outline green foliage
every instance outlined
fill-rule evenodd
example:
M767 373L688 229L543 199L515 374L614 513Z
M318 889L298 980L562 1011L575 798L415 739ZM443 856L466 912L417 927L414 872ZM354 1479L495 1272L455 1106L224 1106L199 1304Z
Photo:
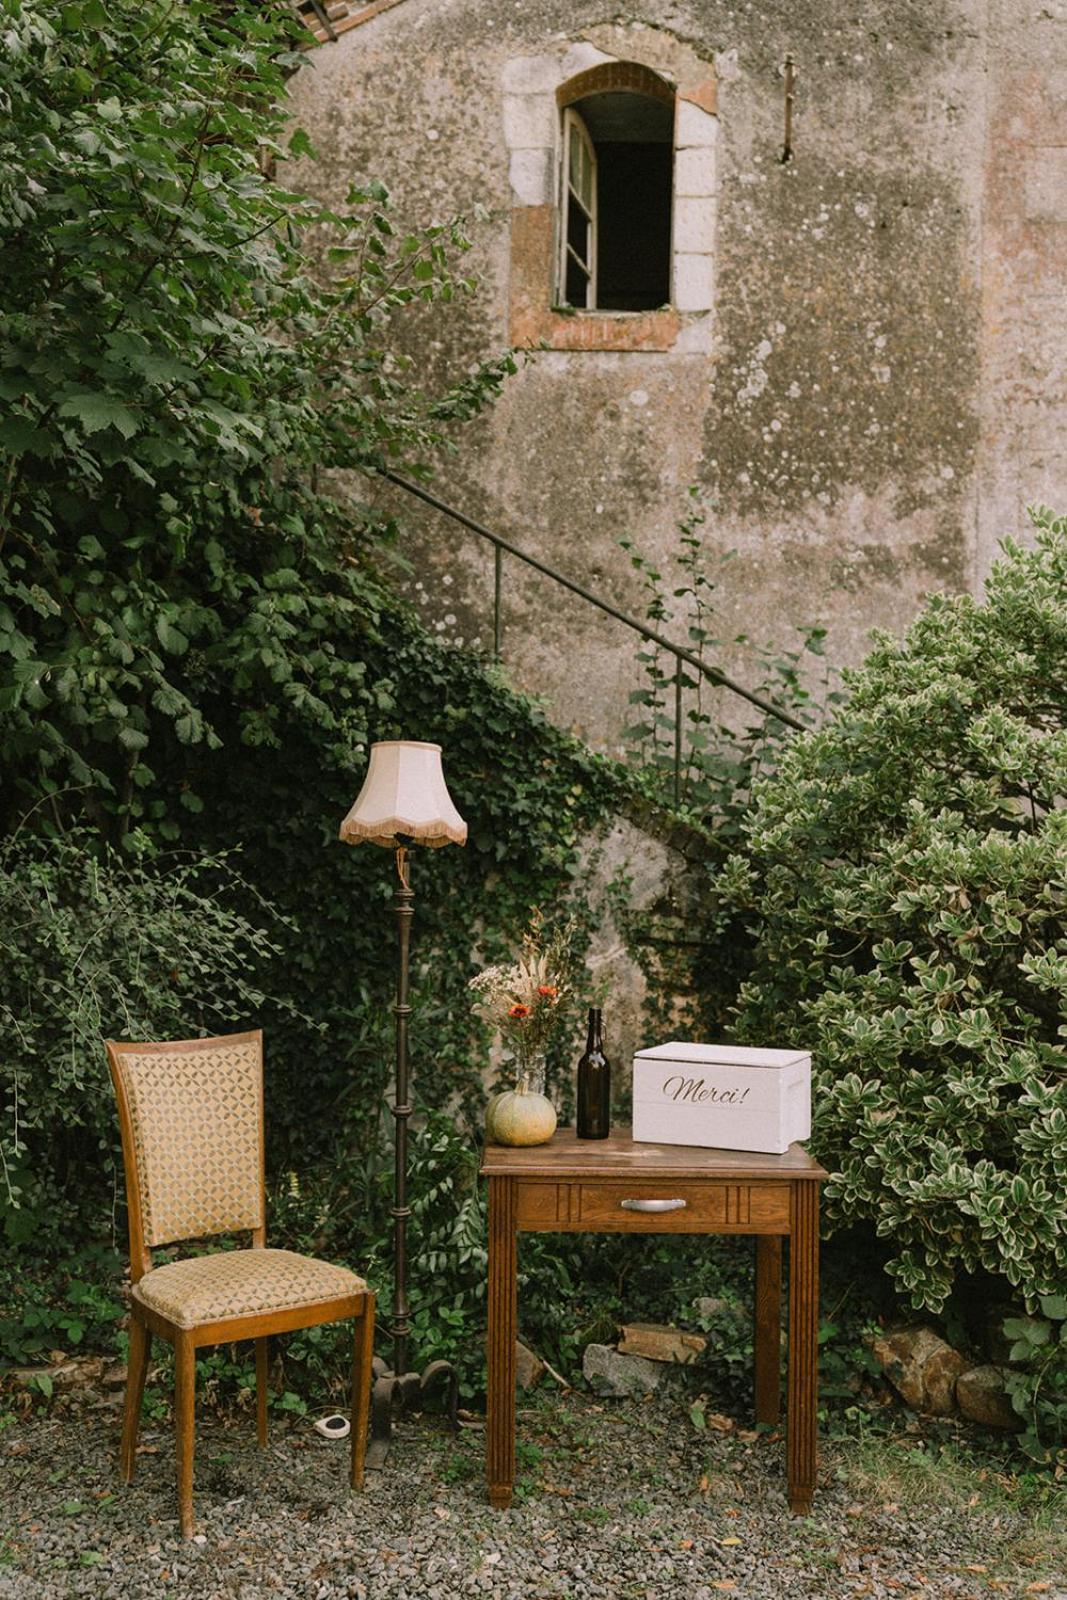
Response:
M850 675L848 704L820 731L797 738L783 754L775 778L758 787L743 849L713 876L714 926L725 941L745 930L756 940L734 1014L739 1039L810 1044L816 1069L813 1148L833 1170L826 1194L831 1227L866 1219L889 1247L887 1270L914 1305L939 1309L960 1274L988 1272L1007 1280L1031 1304L1062 1289L1067 1215L1067 924L1063 889L1067 836L1067 521L1038 511L1033 550L1009 544L989 580L986 598L935 596L902 641L882 638L862 668Z
M23 1262L16 1267L12 1257L0 1273L0 1363L35 1365L45 1362L52 1351L97 1350L114 1347L117 1325L125 1313L118 1291L122 1262L113 1250L90 1246L57 1264L40 1264L27 1272ZM38 1382L39 1393L50 1399L53 1387L45 1372Z
M1012 1342L1008 1359L1017 1366L1007 1374L1007 1388L1015 1410L1023 1420L1022 1448L1034 1459L1045 1464L1053 1460L1056 1447L1067 1447L1067 1294L1042 1295L1039 1300L1040 1316L1004 1319L1003 1332Z
M470 1018L464 986L479 961L501 954L536 904L561 900L578 869L580 837L603 818L620 781L475 661L438 646L386 592L375 567L390 525L349 491L343 503L320 489L321 472L401 459L413 470L495 395L511 357L462 373L446 392L424 397L396 346L392 319L410 311L444 315L448 300L472 287L451 265L467 246L461 225L398 233L384 190L369 183L338 213L288 191L269 174L287 150L309 156L307 138L290 132L284 79L301 64L289 5L119 0L107 7L49 1L11 6L0 72L0 235L8 286L0 328L0 744L9 778L0 801L0 834L29 809L38 832L87 824L136 862L137 896L105 856L103 934L87 938L97 980L72 1010L77 1049L64 1055L59 1023L80 971L64 925L23 929L18 982L55 980L53 1013L38 999L39 1044L5 1051L5 1069L46 1200L97 1193L115 1148L99 1035L164 1035L257 1022L265 1025L272 1166L331 1159L338 1137L371 1169L378 1159L391 1054L391 868L381 852L341 848L335 831L361 780L370 739L397 736L440 740L452 789L472 829L469 849L417 857L413 1053L420 1102L463 1104L476 1126L485 1038ZM241 877L223 870L164 925L173 844L216 857L241 847ZM96 889L78 884L77 839L64 857L63 916L88 918ZM138 967L135 933L160 949ZM262 938L263 899L283 912ZM21 892L14 865L5 892Z
M757 781L775 770L781 752L793 736L787 723L748 707L754 720L744 727L723 721L723 693L712 681L653 642L644 641L637 658L646 682L628 697L638 714L626 733L631 756L653 779L653 789L666 803L675 803L676 737L680 754L679 802L682 809L703 821L723 843L737 839ZM685 623L684 635L676 625L673 636L702 662L714 668L726 645L745 648L754 665L754 691L806 722L813 722L817 707L802 674L803 657L822 658L825 630L815 627L801 630L801 649L784 652L754 647L745 633L726 641L715 631L716 593L737 552L731 551L712 559L705 547L703 531L708 515L696 486L689 488L692 507L678 524L677 584L667 595L663 573L625 537L618 541L642 579L646 600L645 621L658 632L672 634L671 624ZM679 738L676 726L676 688L681 685L682 728ZM828 704L839 698L823 685Z
M624 785L616 769L590 757L532 706L487 675L475 660L432 642L404 612L390 614L388 639L365 642L366 677L382 687L384 704L367 706L371 738L420 737L443 745L448 784L470 831L466 848L413 852L411 874L416 896L412 948L411 1054L416 1107L450 1107L471 1139L481 1130L489 1036L471 1013L468 981L482 965L508 955L535 905L553 909L566 922L568 899L581 894L582 842L609 814ZM233 740L224 767L202 780L206 809L185 832L213 851L242 839L242 872L284 915L275 954L258 971L263 990L288 999L288 1007L266 1004L259 1013L268 1038L268 1112L273 1166L306 1169L309 1162L333 1159L338 1137L370 1167L390 1128L383 1105L391 1075L396 950L391 907L396 871L385 851L340 845L335 833L358 788L366 762L341 770L297 726L287 729L284 759ZM573 1061L578 1030L559 1047ZM588 916L575 955L582 956L588 936ZM320 1030L310 1031L298 1013L314 1018Z
M449 1116L433 1111L411 1130L409 1181L412 1211L408 1229L410 1272L408 1291L412 1307L412 1349L421 1368L434 1359L449 1359L457 1369L461 1395L468 1401L484 1389L484 1309L486 1276L485 1197L478 1181L479 1152L475 1140ZM380 1321L388 1325L392 1291L392 1166L381 1153L370 1161L345 1156L326 1174L283 1173L271 1198L271 1240L334 1259L356 1262L378 1292ZM326 1326L294 1333L285 1340L286 1371L303 1392L344 1399L351 1362L351 1328Z
M41 1230L38 1246L62 1233L71 1224L78 1195L95 1187L97 1204L109 1208L115 1183L116 1113L102 1042L107 1037L162 1038L226 1031L235 1019L257 1012L265 998L249 974L271 954L272 944L261 926L233 909L236 897L248 892L228 861L178 853L158 857L150 864L100 848L82 831L45 840L23 832L0 844L0 1215L10 1243L24 1242Z
M189 768L230 738L279 750L295 726L336 762L353 765L367 737L367 705L388 703L388 686L367 681L360 641L376 629L380 592L358 557L378 519L371 510L343 512L317 485L322 470L428 454L444 442L449 423L477 413L513 365L508 356L462 377L446 394L424 398L390 345L389 320L405 307L444 302L469 285L449 264L467 245L460 225L398 234L381 185L353 191L341 213L292 194L267 174L287 150L285 76L301 63L292 48L299 26L287 4L195 0L177 10L165 0L10 3L0 67L0 244L6 268L0 332L0 736L13 779L4 789L7 818L46 792L64 811L71 786L101 831L173 841L205 803ZM313 277L304 242L313 229L324 262ZM220 704L233 714L225 735L219 725ZM287 148L311 148L298 133Z
M739 841L757 783L773 774L794 733L788 724L726 695L713 682L654 643L645 640L637 654L645 682L629 696L637 716L626 731L630 763L642 771L644 788L657 804L679 810L698 836L697 860L720 857ZM753 645L746 634L724 640L716 626L717 591L728 576L735 551L714 557L705 546L707 512L697 487L690 487L691 508L678 524L675 586L666 592L664 573L626 538L619 541L644 584L646 620L656 631L678 639L703 662L715 667L726 648L743 653L756 692L805 723L813 723L824 704L833 705L841 698L824 678L818 699L808 685L809 668L822 658L823 629L802 629L800 649L781 652ZM688 905L681 914L671 906L632 915L622 901L616 914L647 980L646 1016L650 1026L720 1038L728 1027L729 1008L747 967L750 941L739 927L721 941L714 925L704 930ZM702 890L698 867L693 880L693 898Z

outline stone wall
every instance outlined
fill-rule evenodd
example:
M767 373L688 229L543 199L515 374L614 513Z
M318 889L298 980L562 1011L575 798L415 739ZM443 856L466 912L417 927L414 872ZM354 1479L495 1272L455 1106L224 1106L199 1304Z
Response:
M375 174L391 188L401 213L420 220L485 209L474 230L479 295L427 320L412 345L429 385L514 341L544 343L439 476L443 496L632 613L642 611L641 582L616 543L627 532L670 572L690 482L707 492L709 550L737 550L720 587L721 633L789 646L796 625L825 624L833 662L858 659L872 627L903 628L931 588L976 589L1002 535L1021 532L1030 499L1067 508L1067 164L1067 5L1058 0L873 0L862 8L765 0L727 8L693 0L645 0L608 21L593 0L403 0L313 50L313 67L296 82L297 111L321 155L292 174L297 182L339 199L350 181ZM628 61L658 72L677 90L674 308L640 315L552 316L549 285L559 91L574 73ZM555 717L616 751L636 678L634 637L531 574L506 567L504 656L516 682L547 695ZM489 646L492 558L477 541L434 516L413 514L407 547L419 566L415 596L442 636ZM783 165L784 59L798 62L792 160ZM722 663L743 681L757 671L744 646L729 646Z

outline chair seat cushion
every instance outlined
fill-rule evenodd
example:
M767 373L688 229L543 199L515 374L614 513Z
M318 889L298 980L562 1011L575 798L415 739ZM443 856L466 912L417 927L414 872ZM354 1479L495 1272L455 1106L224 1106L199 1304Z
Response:
M362 1293L366 1282L348 1269L285 1250L271 1249L248 1249L187 1258L158 1267L145 1274L132 1289L134 1298L181 1328L188 1329L210 1322L291 1309Z

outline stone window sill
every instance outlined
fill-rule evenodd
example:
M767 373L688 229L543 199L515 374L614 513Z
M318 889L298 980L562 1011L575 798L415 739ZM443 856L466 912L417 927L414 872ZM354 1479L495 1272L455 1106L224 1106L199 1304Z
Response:
M671 349L676 342L680 326L679 314L673 307L667 306L655 310L639 312L615 311L564 311L547 306L527 317L518 319L512 334L518 331L518 325L530 322L531 342L544 343L554 350L588 350L621 351L631 350L664 351Z

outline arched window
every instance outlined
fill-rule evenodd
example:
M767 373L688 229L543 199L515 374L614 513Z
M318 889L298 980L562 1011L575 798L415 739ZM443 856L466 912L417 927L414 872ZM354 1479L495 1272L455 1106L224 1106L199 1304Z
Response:
M565 86L562 125L557 303L573 308L619 311L648 311L668 304L671 298L671 226L673 174L674 95L667 84L650 71L630 62L588 72Z
M717 130L716 87L713 64L664 30L637 24L603 24L567 47L506 61L502 78L502 117L512 204L508 295L510 336L516 345L567 351L711 351L713 343L714 257Z

